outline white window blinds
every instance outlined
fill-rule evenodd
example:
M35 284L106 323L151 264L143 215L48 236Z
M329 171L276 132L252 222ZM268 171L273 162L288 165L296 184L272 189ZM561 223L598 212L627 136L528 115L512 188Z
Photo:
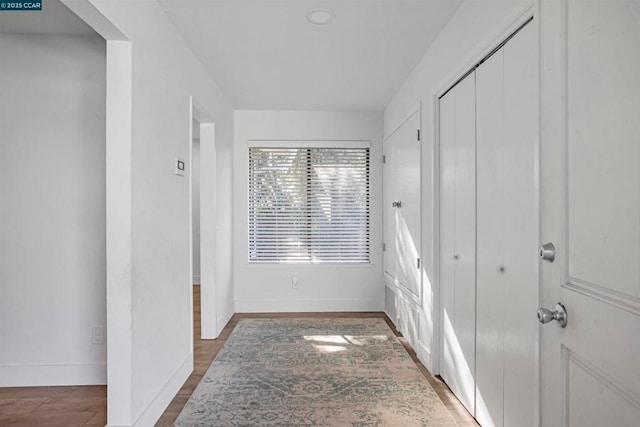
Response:
M249 147L248 231L249 237L249 261L253 262L370 263L370 215L369 148L283 147Z

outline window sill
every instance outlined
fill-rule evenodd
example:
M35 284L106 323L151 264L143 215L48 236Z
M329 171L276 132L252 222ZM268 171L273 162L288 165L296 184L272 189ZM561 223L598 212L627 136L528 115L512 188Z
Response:
M302 269L317 268L321 269L328 268L369 268L375 266L375 264L371 262L367 263L366 262L360 263L340 263L336 262L318 263L292 262L285 262L281 263L271 262L246 262L245 265L249 268L274 268L272 269L287 267L285 268Z

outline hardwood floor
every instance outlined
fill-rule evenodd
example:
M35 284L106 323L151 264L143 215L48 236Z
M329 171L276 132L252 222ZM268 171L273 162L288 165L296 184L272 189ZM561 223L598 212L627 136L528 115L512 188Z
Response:
M201 330L200 301L200 286L194 286L194 370L172 401L156 424L156 426L168 427L172 426L175 420L209 367L213 360L225 343L227 338L238 322L238 318L234 316L225 327L219 337L215 340L200 340Z
M106 426L106 386L74 386L72 387L24 387L0 388L0 427L20 427L43 426L51 427ZM189 377L157 423L157 427L168 427L172 425L197 385L241 318L303 317L331 317L384 318L394 332L400 339L409 354L461 427L479 426L439 377L433 377L419 361L415 353L398 332L384 313L378 312L336 313L279 313L235 314L223 330L219 338L215 340L200 340L200 290L199 286L194 286L194 371Z
M15 426L25 427L38 426L66 426L70 427L81 426L105 426L107 417L106 412L106 386L73 386L71 387L22 387L0 388L0 425L4 427Z
M473 427L479 425L440 377L432 375L419 360L415 352L404 338L398 331L389 318L385 315L385 319L387 323L399 339L414 362L434 389L454 419L460 427Z

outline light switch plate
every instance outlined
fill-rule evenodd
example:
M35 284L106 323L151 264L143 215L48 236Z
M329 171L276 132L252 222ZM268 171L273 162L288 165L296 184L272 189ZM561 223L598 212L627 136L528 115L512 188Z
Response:
M92 344L97 345L104 345L105 343L105 327L103 326L94 326L92 329Z
M185 175L186 165L185 161L181 158L177 157L175 159L175 174L179 176L183 176Z

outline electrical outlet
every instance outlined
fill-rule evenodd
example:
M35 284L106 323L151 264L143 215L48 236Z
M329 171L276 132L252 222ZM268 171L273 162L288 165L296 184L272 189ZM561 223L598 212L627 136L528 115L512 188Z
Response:
M92 329L92 344L97 345L104 345L105 343L105 327L103 326L94 326Z

